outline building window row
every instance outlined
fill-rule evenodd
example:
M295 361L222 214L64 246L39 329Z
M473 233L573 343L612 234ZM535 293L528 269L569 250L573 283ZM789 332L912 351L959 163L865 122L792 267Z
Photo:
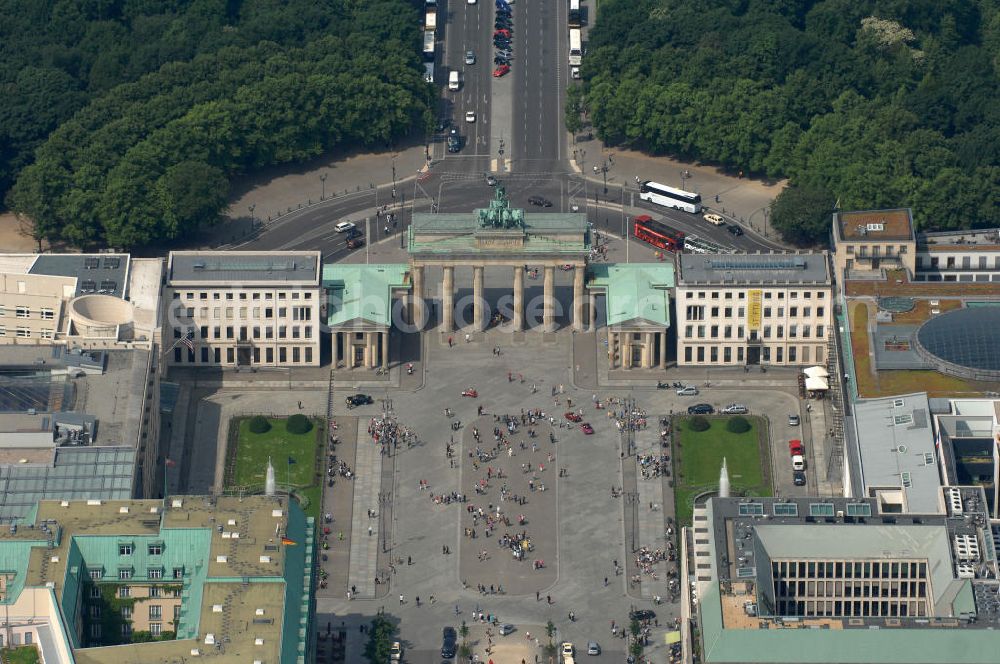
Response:
M729 364L742 365L747 362L746 347L742 345L713 345L709 346L697 345L685 345L684 350L684 364ZM824 362L824 348L820 346L790 346L780 346L773 348L769 346L760 347L760 362L767 364L804 364L813 362L818 363Z
M703 300L707 299L716 300L722 299L727 300L746 300L746 290L739 290L735 292L729 288L725 290L701 291L687 291L678 293L679 298ZM822 300L826 299L826 291L796 290L779 290L775 291L765 290L763 294L763 299L768 300L772 299L783 300L787 298L793 300L801 298L808 300L813 299Z
M285 300L289 299L294 300L302 299L307 300L313 299L313 293L309 291L302 292L294 291L290 293L283 291L276 292L270 291L241 291L237 292L229 291L225 292L215 291L187 291L182 293L176 290L173 294L173 299L196 300L225 300L229 301L238 300L244 301L249 300L253 301Z
M256 347L250 349L253 364L272 364L276 362L282 364L290 362L294 364L312 364L314 357L314 348L310 346L283 346L273 347L269 346L264 348ZM236 349L232 347L224 348L215 347L211 348L202 346L197 354L194 350L178 346L174 348L173 357L175 364L200 364L219 365L224 363L235 364L237 360Z
M688 339L743 339L745 331L744 325L686 325L684 329L684 337ZM812 338L821 339L825 338L826 326L822 325L813 326L792 324L786 327L788 338L795 339L800 338L807 339ZM762 329L762 339L785 339L786 326L782 325L773 326L765 324Z

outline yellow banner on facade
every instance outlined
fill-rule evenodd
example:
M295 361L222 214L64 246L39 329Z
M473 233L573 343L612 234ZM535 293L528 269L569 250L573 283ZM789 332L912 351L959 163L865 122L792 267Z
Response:
M748 299L748 327L752 330L759 330L761 326L762 312L762 289L750 289Z

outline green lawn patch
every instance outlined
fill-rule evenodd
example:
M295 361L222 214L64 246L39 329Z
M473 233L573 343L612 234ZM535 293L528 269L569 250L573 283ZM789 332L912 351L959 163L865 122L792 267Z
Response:
M319 517L322 475L320 467L322 450L322 436L325 426L321 420L313 420L311 429L305 433L290 433L286 427L286 418L267 418L270 428L262 433L256 433L250 429L254 418L235 418L230 425L230 447L227 451L227 463L226 484L229 489L263 490L265 484L267 463L269 457L275 469L276 484L280 490L290 483L293 491L304 499L303 508L307 515Z
M12 648L2 650L2 660L3 664L37 664L41 661L36 646L31 645Z
M679 416L674 418L677 446L673 457L675 478L675 501L678 521L683 525L690 525L694 496L706 491L717 490L722 460L726 459L730 477L731 495L744 494L766 496L772 495L768 467L766 423L758 417L746 416L751 429L744 433L734 433L727 430L726 425L729 418L724 416L707 418L711 426L707 431L694 431L688 426L689 418Z

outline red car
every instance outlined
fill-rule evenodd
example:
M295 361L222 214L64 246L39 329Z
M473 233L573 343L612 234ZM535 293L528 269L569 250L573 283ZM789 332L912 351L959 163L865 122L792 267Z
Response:
M793 456L797 455L804 456L804 448L801 441L796 439L789 441L789 447L790 455Z
M502 77L510 71L510 66L505 64L497 67L493 72L493 77Z
M460 394L464 397L477 398L478 396L478 391L474 388L469 387Z
M572 411L569 411L564 414L566 419L572 422L582 422L582 417L578 414Z
M511 35L510 31L506 29L497 29L494 33L494 37L500 36L510 39Z
M580 429L582 430L585 435L593 435L594 431L590 424L585 422L580 425Z

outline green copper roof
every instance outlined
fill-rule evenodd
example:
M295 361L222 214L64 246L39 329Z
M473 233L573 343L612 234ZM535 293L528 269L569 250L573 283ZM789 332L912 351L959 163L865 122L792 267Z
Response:
M0 604L12 604L16 601L24 587L30 556L30 552L33 547L46 547L46 539L7 541L0 547L0 573L13 575L8 579L4 598ZM44 534L39 531L39 535Z
M632 321L647 322L655 325L670 326L668 289L675 286L673 265L668 263L610 263L598 263L589 266L588 271L592 277L588 285L592 288L605 288L607 295L607 325L618 325Z
M393 289L410 288L406 278L409 268L407 264L378 264L364 265L331 264L323 266L322 285L328 292L327 324L331 327L343 325L356 321L364 321L388 327L391 323L392 297Z

